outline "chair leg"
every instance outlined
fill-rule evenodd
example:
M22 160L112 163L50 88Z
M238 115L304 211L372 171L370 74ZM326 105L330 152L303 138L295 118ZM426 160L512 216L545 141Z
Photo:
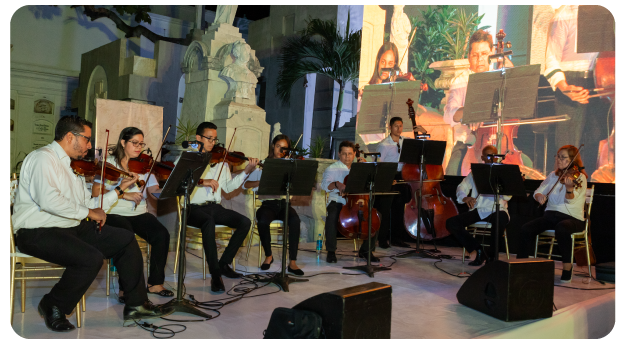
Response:
M110 295L111 281L110 265L111 261L110 259L107 259L106 274L106 295L108 296Z
M179 256L180 252L181 234L182 231L179 227L179 232L177 238L176 246L175 251L175 256L174 267L173 271L175 275L176 274L178 263Z
M551 259L552 251L553 253L553 248L555 240L555 239L553 236L551 239L549 252L548 255L548 259Z
M147 252L146 261L147 266L146 270L148 274L150 270L150 263L151 249L151 245L149 244L147 244Z
M259 237L259 243L258 260L258 268L262 267L261 266L261 261L262 257L261 250L262 252L262 247L260 239L260 234ZM271 239L271 236L270 237Z
M249 256L251 248L251 244L254 237L254 226L251 232L250 232L247 245L246 260L247 261L249 260Z
M465 251L466 251L465 247L463 247L462 252L462 264L464 264L465 260Z
M538 246L538 241L539 237L537 234L536 238L536 242L535 249L534 258L537 258Z
M509 247L508 246L508 241L506 229L505 228L504 233L505 247L507 258L508 259L510 259Z
M586 251L587 261L589 276L592 277L591 270L591 264L589 250L589 245L587 235L585 235L585 245ZM573 255L573 251L572 249L572 253Z
M15 287L15 273L16 257L11 257L10 278L10 322L12 326L13 315L14 309Z
M79 301L76 308L76 312L77 326L78 328L82 327L82 317L81 306L81 302L79 299Z
M25 311L25 305L26 287L26 282L25 280L21 280L21 312L24 313ZM26 272L24 271L21 272L21 277L25 277Z

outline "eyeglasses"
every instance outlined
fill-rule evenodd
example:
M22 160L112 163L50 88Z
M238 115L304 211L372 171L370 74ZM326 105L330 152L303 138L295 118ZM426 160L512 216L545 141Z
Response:
M76 135L74 136L79 136L85 138L88 142L91 141L91 137L88 137L75 132L72 132L72 134Z
M556 158L561 161L568 160L570 159L569 156L564 157L558 156L560 155L555 155L555 159Z
M131 143L132 143L134 147L139 147L143 148L147 145L145 143L141 143L138 141L127 141Z
M217 138L210 138L202 135L198 135L206 139L210 142L214 142L216 145L219 141L219 139Z

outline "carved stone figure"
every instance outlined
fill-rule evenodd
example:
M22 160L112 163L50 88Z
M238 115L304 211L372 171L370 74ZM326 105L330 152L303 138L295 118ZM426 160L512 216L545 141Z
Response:
M411 24L408 17L403 10L405 5L394 5L394 10L391 21L390 42L394 43L398 50L399 58L402 62L398 61L398 65L402 72L408 72L408 57L406 52L408 44L408 40L411 29ZM402 59L403 55L405 59Z
M234 62L225 67L220 73L220 77L226 79L229 85L229 89L224 98L246 98L244 99L254 98L254 89L258 81L254 73L248 69L248 63L250 59L250 48L248 44L238 41L232 44L232 51L231 53L234 58Z
M238 5L217 5L216 15L214 20L213 25L221 23L225 23L231 25L233 24L236 12Z
M282 134L280 130L281 129L281 125L280 122L276 122L273 126L272 135L272 140L277 136Z

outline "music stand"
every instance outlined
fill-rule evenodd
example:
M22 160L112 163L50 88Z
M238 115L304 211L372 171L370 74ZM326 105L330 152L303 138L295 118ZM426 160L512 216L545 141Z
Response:
M344 269L354 269L366 272L369 277L374 277L374 273L378 271L391 270L391 268L379 266L375 267L371 265L372 227L373 196L376 194L389 194L397 169L397 163L387 162L367 162L363 163L352 163L344 192L351 195L365 194L369 195L368 233L367 265L361 265L350 267L344 267ZM359 221L359 233L361 225L362 221Z
M310 196L314 185L318 166L318 162L310 160L284 159L266 159L264 163L263 171L257 193L259 195L282 195L286 196L285 214L283 224L282 266L280 274L276 274L268 280L270 283L274 283L280 287L285 293L289 291L289 283L309 281L306 279L299 279L291 277L285 274L287 251L287 241L289 237L289 208L290 196Z
M177 296L164 305L173 307L175 312L183 312L207 318L211 318L211 316L195 308L191 302L183 298L183 285L185 266L184 261L186 241L183 239L186 238L187 208L191 191L196 185L210 160L211 153L189 152L183 152L178 162L171 173L158 197L160 199L179 196L183 196L184 202L180 220L181 224L179 249L181 253L178 259L178 265L180 268L178 274L178 279Z
M445 141L424 140L410 139L404 139L400 156L399 161L406 164L418 164L420 169L419 184L420 184L416 201L418 209L418 217L416 233L416 247L415 251L411 251L400 255L405 256L427 258L431 256L423 251L420 247L420 223L422 220L422 196L424 167L426 164L435 165L442 165L445 153L446 145ZM433 227L433 240L436 235ZM435 251L438 251L435 245Z
M514 119L526 119L533 118L537 101L540 72L540 64L511 68L471 74L469 78L463 115L461 123L466 124L493 121L497 121L497 146L499 152L501 148L502 130L502 121L505 117Z
M477 164L473 163L471 166L472 173L476 187L478 193L482 195L495 195L494 200L496 208L496 223L495 234L496 240L494 240L494 261L499 259L499 217L500 205L498 200L500 195L509 196L519 196L526 197L526 193L521 173L518 165L498 164Z

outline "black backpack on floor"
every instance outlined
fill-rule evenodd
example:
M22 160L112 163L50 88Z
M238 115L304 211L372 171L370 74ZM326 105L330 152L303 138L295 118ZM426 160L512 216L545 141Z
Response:
M264 339L313 339L320 338L322 327L322 320L321 316L314 312L303 310L296 310L288 308L279 307L274 310L272 314L267 328L264 332Z

